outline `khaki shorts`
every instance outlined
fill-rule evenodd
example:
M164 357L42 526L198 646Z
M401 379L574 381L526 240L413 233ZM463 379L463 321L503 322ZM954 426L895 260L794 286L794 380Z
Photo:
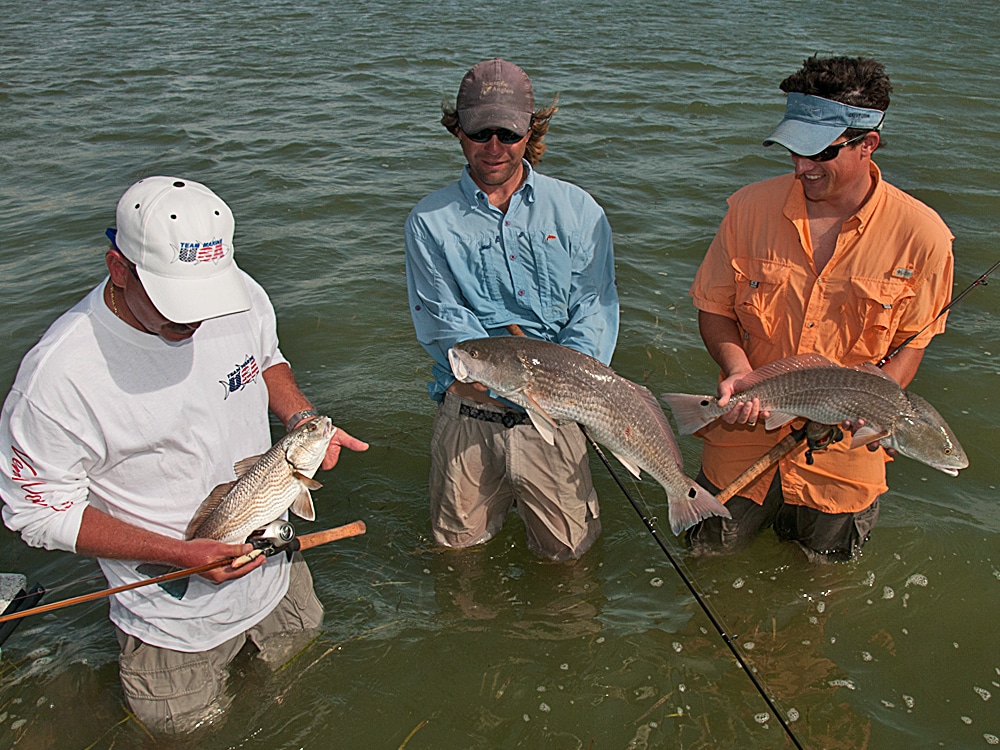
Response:
M526 527L527 546L538 555L556 561L580 558L600 535L599 505L590 474L586 440L576 423L568 423L557 428L554 446L549 446L531 423L508 426L521 412L502 412L447 393L435 417L431 447L430 506L433 537L438 544L459 549L485 542L499 532L509 511L515 506Z
M124 694L133 713L151 731L161 734L186 733L220 716L231 701L224 693L230 663L249 640L257 646L260 658L272 664L280 664L302 647L322 622L323 609L313 590L312 578L304 559L297 552L293 557L288 593L267 617L244 633L208 651L193 653L180 652L147 644L115 627L120 646L120 678Z
M814 562L840 562L852 559L860 553L878 519L879 505L878 498L866 509L853 513L826 513L809 507L785 504L781 487L780 473L777 471L761 506L742 496L735 496L725 504L733 518L711 517L690 528L686 536L694 554L733 552L746 547L761 530L772 526L780 538L797 543L808 559ZM700 472L696 481L714 495L720 491Z

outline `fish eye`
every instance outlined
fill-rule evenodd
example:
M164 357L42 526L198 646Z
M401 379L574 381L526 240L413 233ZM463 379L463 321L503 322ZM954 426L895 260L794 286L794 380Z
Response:
M951 455L953 451L952 450L951 448L946 448L944 451L945 455Z
M472 358L477 359L479 358L479 351L476 349L471 349L470 348L469 353Z

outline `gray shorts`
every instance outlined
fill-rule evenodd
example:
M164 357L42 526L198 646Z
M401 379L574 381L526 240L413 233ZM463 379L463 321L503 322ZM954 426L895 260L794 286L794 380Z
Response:
M601 532L597 495L592 483L585 437L575 422L558 426L553 447L547 444L531 423L514 424L523 413L515 411L503 412L447 393L435 417L431 447L430 502L432 533L437 544L460 549L485 542L499 532L509 511L515 506L525 525L528 547L538 555L556 561L580 558L592 545Z
M132 711L147 728L159 734L175 734L186 733L221 716L231 700L224 692L230 664L249 639L258 649L260 658L271 664L281 665L311 638L322 622L323 609L313 590L312 578L304 559L297 552L293 558L288 592L275 609L262 621L244 633L208 651L189 653L151 646L115 627L120 647L120 678L124 694Z
M781 488L780 473L776 473L761 506L742 496L735 496L725 504L733 518L710 517L691 528L686 536L694 554L728 553L744 548L763 528L772 527L781 539L797 543L812 562L834 562L850 560L859 554L878 518L879 506L878 498L866 509L853 513L833 514L802 506L785 504ZM714 494L721 490L710 483L702 472L695 481Z

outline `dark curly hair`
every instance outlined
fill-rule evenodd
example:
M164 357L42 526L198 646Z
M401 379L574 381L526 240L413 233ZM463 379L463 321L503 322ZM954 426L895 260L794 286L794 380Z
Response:
M558 110L557 104L559 97L558 94L548 107L538 109L533 113L530 129L530 135L524 156L532 167L536 167L540 161L547 147L544 141L552 117ZM460 127L456 109L454 105L443 102L441 124L453 135L458 136Z
M889 78L882 63L870 58L860 57L837 56L821 58L814 55L804 60L802 68L782 81L778 87L785 93L794 92L817 96L853 106L885 111L889 105L892 88ZM862 134L868 130L851 128L843 133L848 139Z

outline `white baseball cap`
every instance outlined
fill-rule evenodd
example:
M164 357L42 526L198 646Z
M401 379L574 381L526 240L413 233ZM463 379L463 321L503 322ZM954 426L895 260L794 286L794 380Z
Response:
M175 323L192 323L248 310L252 305L241 272L235 263L233 241L235 223L230 207L206 186L190 180L164 176L151 176L134 183L119 199L116 212L117 230L108 232L116 248L136 266L138 276L152 303L163 316Z

